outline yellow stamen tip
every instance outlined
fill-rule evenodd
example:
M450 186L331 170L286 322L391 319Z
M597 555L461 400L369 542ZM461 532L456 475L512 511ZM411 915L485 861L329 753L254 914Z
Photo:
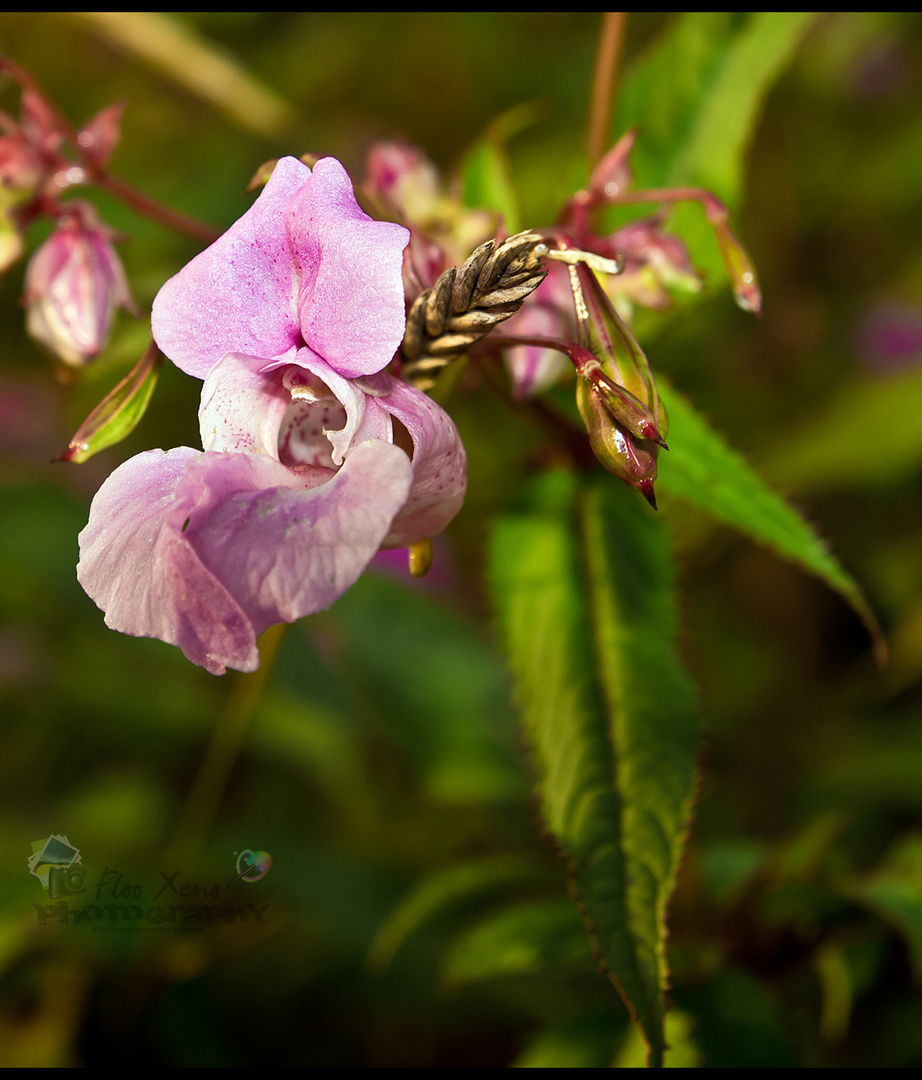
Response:
M409 570L413 577L420 578L427 574L432 564L433 555L431 539L428 538L410 545L408 554Z

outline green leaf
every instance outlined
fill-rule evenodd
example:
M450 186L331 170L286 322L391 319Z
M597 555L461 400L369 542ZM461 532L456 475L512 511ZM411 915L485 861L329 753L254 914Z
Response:
M621 93L618 111L618 133L634 125L641 129L633 159L638 187L696 183L709 188L726 201L735 201L739 193L743 157L766 92L788 62L814 15L810 13L761 12L748 15L728 12L693 12L678 18L664 37L631 69Z
M164 359L152 341L144 354L132 370L92 411L80 426L64 452L56 460L81 464L102 450L119 442L129 435L145 414Z
M607 1013L574 1016L552 1023L535 1036L512 1064L513 1068L604 1068L610 1066L618 1037L623 1035L623 1030L617 1027L612 1016ZM638 1040L643 1040L638 1033Z
M464 204L471 209L486 208L502 214L506 231L512 235L521 229L519 203L506 150L507 141L519 131L536 122L547 109L540 101L531 101L516 106L503 113L490 124L484 136L470 147L461 166L463 197Z
M687 177L715 192L725 201L738 201L743 171L743 161L767 91L790 60L805 31L814 17L813 12L755 12L741 31L737 34L713 71L713 78L704 95L685 142L672 162L671 182L681 182Z
M719 521L735 528L821 579L844 598L862 620L872 638L878 661L882 662L886 655L886 648L876 619L856 582L842 567L799 513L779 496L770 490L758 475L704 420L687 401L660 378L658 388L669 418L670 452L660 455L657 486L659 491L680 497L709 513Z
M620 96L616 134L636 125L641 130L632 157L636 188L690 185L708 188L736 212L742 185L745 155L767 92L792 57L814 14L799 12L693 12L678 18L658 43L636 63L627 76ZM688 243L694 263L715 283L726 279L721 257L699 206L680 206L670 226Z
M487 207L496 212L502 213L506 230L511 234L518 233L520 216L517 197L504 147L489 138L485 138L475 143L466 156L462 168L464 204L472 209Z
M542 867L533 860L505 854L453 865L426 878L404 899L378 931L369 950L368 963L370 968L380 971L385 970L404 941L416 930L434 917L459 904L490 891L540 876Z
M570 474L548 474L534 491L533 512L499 521L492 537L491 574L495 599L536 764L543 815L560 847L595 946L651 1050L651 1063L659 1063L663 1049L663 991L666 985L665 930L666 905L674 883L690 807L697 729L692 690L676 658L671 562L662 523L632 491L606 477L580 492Z
M509 708L507 682L502 663L469 616L442 598L369 572L337 602L334 613L347 634L341 672L344 683L367 694L418 771L427 795L446 803L482 803L519 794L526 786L516 741L515 717ZM381 650L383 640L400 641L400 649Z
M668 1049L664 1053L663 1067L694 1068L700 1066L702 1056L693 1039L694 1022L690 1014L674 1009L666 1015L665 1032ZM612 1066L619 1068L632 1068L643 1067L645 1062L645 1048L636 1029L631 1029Z
M458 985L479 980L536 973L549 966L584 964L591 961L590 949L582 923L574 906L567 900L544 901L519 904L489 916L458 938L446 958L443 970L447 983Z

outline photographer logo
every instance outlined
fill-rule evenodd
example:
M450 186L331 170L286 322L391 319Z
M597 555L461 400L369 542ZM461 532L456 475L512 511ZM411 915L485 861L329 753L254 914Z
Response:
M80 851L71 844L67 837L59 834L53 834L46 839L32 842L33 855L28 859L29 872L40 880L43 888L48 889L51 900L80 894L88 890L88 878L81 861Z

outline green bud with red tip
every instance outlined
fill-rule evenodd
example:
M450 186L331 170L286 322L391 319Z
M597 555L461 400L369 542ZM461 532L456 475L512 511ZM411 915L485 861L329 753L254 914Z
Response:
M593 453L608 471L643 494L655 510L656 504L653 484L657 474L657 446L655 442L634 436L615 421L601 393L595 385L585 378L577 378L577 404L586 427Z
M577 404L586 427L593 452L605 468L639 491L656 508L653 485L656 475L658 449L668 449L665 442L666 420L647 359L632 333L620 317L592 271L584 265L572 265L569 270L576 311L579 343L568 350L577 372Z

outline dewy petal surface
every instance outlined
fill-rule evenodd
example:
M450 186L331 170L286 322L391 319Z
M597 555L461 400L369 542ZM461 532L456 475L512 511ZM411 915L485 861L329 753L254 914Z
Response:
M217 579L233 583L232 590L251 622L257 635L274 622L293 620L326 608L357 580L379 548L399 507L405 502L412 479L412 468L405 452L390 444L366 441L354 449L345 464L326 485L305 490L289 486L222 494L227 472L233 484L240 455L219 455L220 461L198 461L189 469L202 469L211 494L200 515L193 514L185 536ZM297 474L265 459L256 459L273 465L297 483Z
M164 285L155 299L152 314L152 333L160 349L182 370L201 379L226 353L233 352L272 359L291 357L304 343L346 377L379 371L391 360L402 338L405 318L401 276L402 253L410 234L400 225L370 220L357 205L348 175L336 159L322 159L312 171L293 157L281 158L257 201L227 232Z

